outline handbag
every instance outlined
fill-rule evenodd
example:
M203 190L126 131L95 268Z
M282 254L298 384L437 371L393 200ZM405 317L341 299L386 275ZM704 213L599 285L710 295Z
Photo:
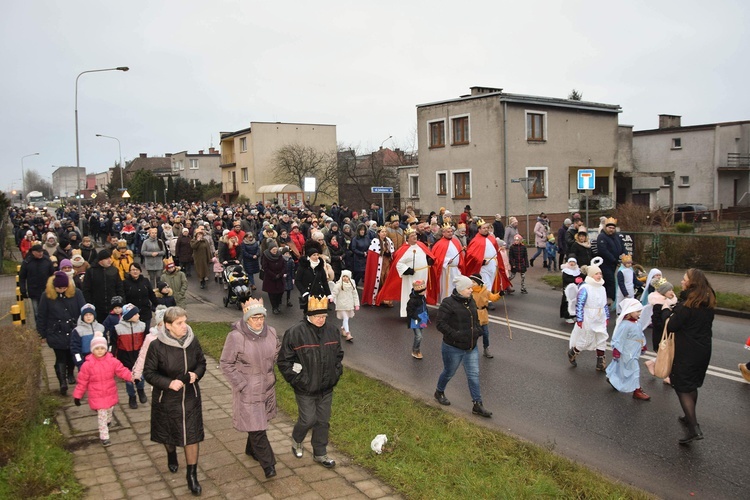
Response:
M264 270L261 268L259 271L259 279L263 280L264 278Z
M663 379L669 377L671 373L674 356L674 332L669 332L667 330L669 319L666 320L662 336L657 353L654 369L654 374L655 376Z

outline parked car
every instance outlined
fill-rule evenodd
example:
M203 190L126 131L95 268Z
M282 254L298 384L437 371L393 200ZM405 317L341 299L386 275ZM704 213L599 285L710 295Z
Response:
M675 220L676 222L681 220L688 223L699 222L711 222L712 216L707 206L700 204L683 203L675 205L674 209L675 211Z

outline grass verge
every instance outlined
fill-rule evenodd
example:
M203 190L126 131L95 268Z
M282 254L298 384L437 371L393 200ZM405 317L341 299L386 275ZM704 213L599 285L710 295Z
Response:
M542 276L541 279L542 281L550 286L558 289L562 289L562 277L560 273L550 273Z
M1 274L6 275L13 275L17 274L17 266L21 263L4 259L2 262L2 268L0 271Z
M543 448L483 427L442 410L415 400L407 394L348 368L335 391L331 422L333 430L331 439L338 449L353 458L355 462L373 471L387 483L409 498L484 498L489 495L496 498L560 497L567 498L650 498L647 494L616 482ZM191 323L206 353L218 359L230 326L224 323ZM278 374L277 397L279 407L289 415L295 415L297 410L292 390ZM383 432L390 439L381 456L370 451L370 440Z
M18 452L7 465L0 469L0 498L79 498L83 496L84 488L75 479L73 457L65 448L66 442L53 420L58 403L53 396L41 396L38 414L29 424L22 434L17 448Z

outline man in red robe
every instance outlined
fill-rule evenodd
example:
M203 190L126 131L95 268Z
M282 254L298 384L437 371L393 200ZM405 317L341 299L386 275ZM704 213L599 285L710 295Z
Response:
M493 236L489 232L489 228L490 224L481 219L477 220L478 233L471 241L466 251L466 258L463 273L464 275L480 274L484 283L491 283L491 291L496 292L503 291L510 287L510 283L507 277L502 259L498 259L498 245Z
M400 300L400 317L406 317L406 306L414 281L421 280L427 282L427 304L436 304L435 299L437 295L434 289L438 285L432 266L435 259L433 254L425 244L418 241L416 231L412 229L407 231L407 241L394 253L390 270L383 286L377 297L377 305L388 300Z
M432 250L435 257L433 268L439 285L433 288L436 294L435 303L439 303L445 298L451 295L454 287L453 280L457 277L461 275L465 265L464 251L458 238L454 236L454 229L452 225L448 224L442 227L442 237L433 245Z

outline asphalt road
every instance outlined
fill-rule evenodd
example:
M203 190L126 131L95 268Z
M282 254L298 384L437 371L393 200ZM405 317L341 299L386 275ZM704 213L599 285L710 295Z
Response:
M491 346L495 359L481 358L481 387L485 407L495 413L490 420L473 416L465 375L460 370L445 390L453 405L444 408L490 427L532 441L618 480L665 498L747 498L750 486L748 449L750 442L750 385L741 380L736 363L747 360L749 353L743 349L750 325L748 320L717 316L714 322L713 356L706 382L699 391L698 416L705 439L686 447L677 445L684 432L676 417L682 413L673 389L654 378L642 367L641 380L643 389L653 398L646 403L611 389L602 373L595 371L595 353L586 351L579 356L577 369L570 366L565 355L570 328L558 318L560 294L535 279L528 280L529 295L512 295L506 301L513 340L511 340L502 301L491 315ZM398 314L398 306L392 309L365 307L350 322L354 343L344 343L345 365L362 371L431 404L437 404L432 397L442 366L440 355L441 337L433 322L425 332L422 345L423 361L414 360L410 354L413 335ZM302 318L294 291L292 297L293 308L284 308L280 316L269 315L269 322L281 332ZM221 306L225 291L212 282L202 291L193 277L189 289L204 300ZM239 311L229 306L227 320L239 318ZM341 322L332 315L328 319L339 326ZM436 309L429 311L434 322Z

